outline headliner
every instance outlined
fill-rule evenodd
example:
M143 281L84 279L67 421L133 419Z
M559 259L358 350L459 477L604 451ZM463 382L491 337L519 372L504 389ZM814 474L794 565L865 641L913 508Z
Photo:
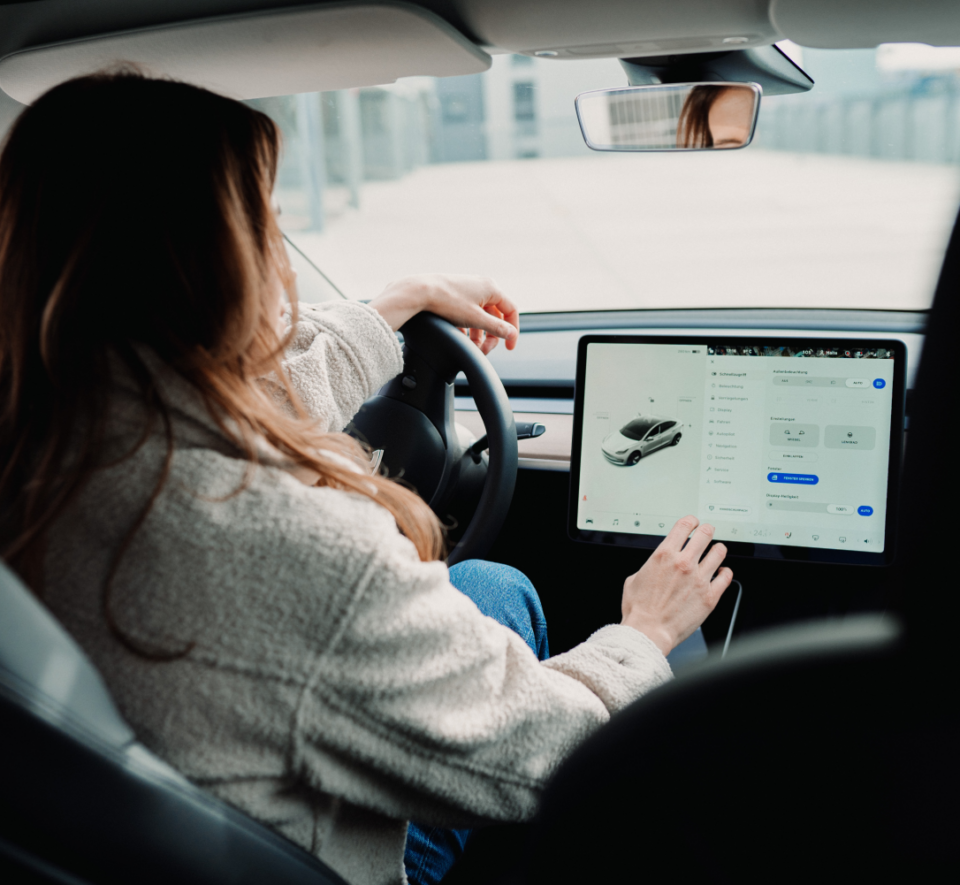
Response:
M960 4L953 0L589 0L415 0L411 3L388 2L378 4L434 13L449 28L489 53L547 53L559 59L661 55L765 45L788 38L802 45L835 48L871 47L883 42L927 42L933 45L960 45ZM119 0L0 0L0 58L35 48L127 32L220 19L290 8L371 5L315 0ZM361 71L358 65L355 86L381 74ZM408 57L415 62L421 51L411 44ZM42 63L48 65L52 56L48 51ZM407 64L400 75L408 77ZM247 68L256 60L247 58ZM314 88L324 88L322 80Z

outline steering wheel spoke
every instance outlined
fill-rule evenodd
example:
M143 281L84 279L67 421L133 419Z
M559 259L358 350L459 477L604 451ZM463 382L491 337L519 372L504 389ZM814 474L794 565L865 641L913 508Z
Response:
M487 554L506 518L515 486L518 458L516 425L506 392L489 362L460 330L433 314L423 312L404 324L404 370L363 405L347 431L376 449L381 449L388 475L408 482L442 519L469 519L469 524L448 557L449 564ZM490 459L475 459L456 434L453 382L459 371L465 373L486 430Z

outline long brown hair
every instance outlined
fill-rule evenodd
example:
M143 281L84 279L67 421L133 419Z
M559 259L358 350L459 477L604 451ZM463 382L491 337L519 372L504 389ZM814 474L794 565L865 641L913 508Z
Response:
M682 107L678 122L677 137L677 148L708 148L713 146L713 137L709 127L709 112L717 97L728 87L720 85L700 85L694 87L688 94Z
M343 434L321 433L307 416L281 367L282 345L267 293L278 280L289 285L291 274L270 200L281 146L279 130L268 117L242 104L188 84L149 78L127 69L73 79L52 89L22 113L5 140L0 165L0 553L36 592L42 592L45 539L50 524L101 466L113 361L119 359L139 387L145 408L141 438L123 457L132 455L153 432L166 434L167 454L148 502L117 552L111 573L163 487L176 445L168 407L140 353L149 348L198 390L216 423L254 470L258 441L266 440L295 464L316 472L319 483L367 495L391 512L424 561L442 556L443 537L439 523L421 499L396 483L354 468L370 462L359 444ZM255 381L272 370L293 402L296 417L285 413ZM110 626L108 575L104 603Z

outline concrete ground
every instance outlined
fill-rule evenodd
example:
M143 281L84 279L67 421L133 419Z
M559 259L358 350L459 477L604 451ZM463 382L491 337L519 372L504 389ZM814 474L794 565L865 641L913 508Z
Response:
M601 155L569 158L451 164L422 167L398 181L364 183L359 210L348 208L343 193L328 191L328 223L323 234L297 230L298 217L286 214L281 218L294 242L351 298L372 298L393 278L428 270L491 275L525 312L595 309L732 306L921 309L929 305L943 252L960 198L960 167L748 149L724 154Z

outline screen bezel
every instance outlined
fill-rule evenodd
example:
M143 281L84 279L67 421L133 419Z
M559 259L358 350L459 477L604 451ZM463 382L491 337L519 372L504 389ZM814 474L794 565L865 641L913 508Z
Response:
M584 386L588 345L596 343L631 344L753 346L788 345L800 348L834 347L849 350L861 348L884 348L894 352L894 362L884 548L881 553L874 553L723 540L731 556L789 561L888 566L894 561L896 553L896 525L898 508L900 469L902 461L905 411L906 345L898 339L820 338L781 336L751 336L718 334L709 336L609 335L584 335L579 340L576 373L567 522L568 534L572 540L584 543L650 549L659 545L664 536L584 530L576 526L581 467Z

